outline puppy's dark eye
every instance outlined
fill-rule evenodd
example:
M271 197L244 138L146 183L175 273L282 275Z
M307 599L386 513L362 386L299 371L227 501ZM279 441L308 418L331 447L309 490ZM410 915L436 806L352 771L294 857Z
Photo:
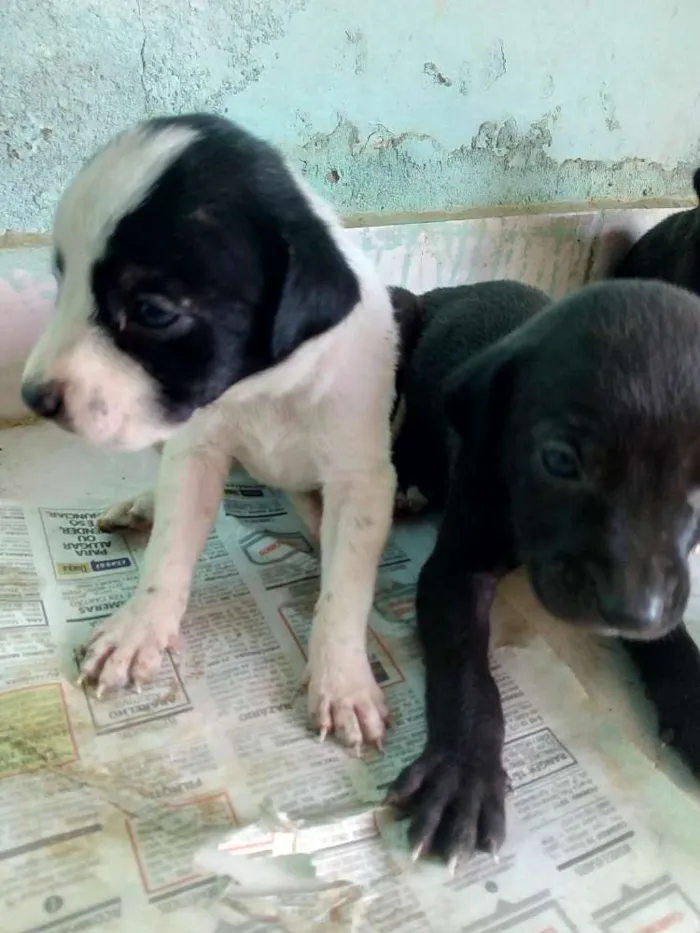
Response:
M180 319L180 314L168 304L155 298L142 298L137 301L130 315L131 322L149 330L163 330L170 327Z
M551 476L557 479L569 481L575 481L581 478L581 466L577 455L571 447L563 442L553 441L543 445L540 455L543 469Z

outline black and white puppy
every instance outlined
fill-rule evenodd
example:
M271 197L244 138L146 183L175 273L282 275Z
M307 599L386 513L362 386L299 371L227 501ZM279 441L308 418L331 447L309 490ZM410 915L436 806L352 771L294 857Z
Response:
M498 577L522 564L542 604L555 616L596 633L622 638L658 711L660 729L695 772L700 770L700 654L681 621L689 593L688 556L699 539L700 443L700 298L664 283L633 281L592 284L553 304L543 292L507 280L435 291L420 298L428 314L405 380L406 418L396 446L399 488L417 484L430 500L448 498L436 545L421 572L417 590L417 618L426 661L428 738L424 753L400 775L388 798L411 816L410 837L416 853L433 851L452 859L478 848L495 853L504 839L506 776L502 764L504 722L499 693L489 668L489 614Z
M395 485L390 433L398 332L388 294L369 261L347 236L334 212L297 177L275 150L219 116L188 115L150 120L120 134L87 162L59 201L53 231L55 269L59 284L56 311L27 363L23 379L23 395L30 408L99 446L130 450L163 446L157 489L108 510L101 524L106 528L154 524L137 593L94 636L82 664L82 679L96 683L98 693L150 680L158 673L164 651L176 645L196 562L213 523L226 477L235 462L262 482L287 490L321 542L322 582L309 645L307 673L311 716L323 736L333 730L352 746L381 741L388 712L367 660L365 639L377 568L390 528Z
M700 204L694 208L670 215L648 231L636 242L612 271L613 277L626 278L658 279L682 286L700 295ZM700 168L693 175L693 185L696 195L700 200Z

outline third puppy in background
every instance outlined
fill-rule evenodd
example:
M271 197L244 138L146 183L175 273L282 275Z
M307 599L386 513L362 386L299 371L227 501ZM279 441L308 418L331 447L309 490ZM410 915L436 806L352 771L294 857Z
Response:
M638 240L617 264L613 264L612 275L617 278L659 279L700 294L700 204L694 208L673 214L654 226ZM700 168L693 175L693 185L696 195L700 200Z

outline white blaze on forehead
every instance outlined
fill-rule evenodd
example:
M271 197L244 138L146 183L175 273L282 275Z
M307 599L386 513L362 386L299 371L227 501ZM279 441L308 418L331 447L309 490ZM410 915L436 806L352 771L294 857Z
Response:
M103 254L107 241L122 217L136 209L146 197L158 179L173 162L198 136L197 131L189 127L173 126L154 131L144 126L137 126L120 134L96 154L81 170L61 198L54 219L54 243L64 253L68 272L71 262L82 260L86 267Z
M77 175L60 200L54 220L54 245L62 254L65 268L59 289L56 309L25 367L24 380L43 381L50 379L70 380L72 363L66 358L89 334L89 319L94 307L92 275L94 265L104 254L109 239L122 218L140 206L163 173L199 136L196 130L181 126L171 126L155 131L142 124L122 133L95 154Z

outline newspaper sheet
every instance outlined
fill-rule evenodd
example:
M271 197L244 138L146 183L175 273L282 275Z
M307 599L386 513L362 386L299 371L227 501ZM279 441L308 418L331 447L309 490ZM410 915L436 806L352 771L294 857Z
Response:
M420 752L424 739L422 666L414 630L413 598L418 571L435 534L429 522L398 526L384 555L368 640L375 675L385 690L394 720L384 751L355 760L331 740L321 744L308 728L305 698L299 688L319 575L318 559L304 527L283 496L238 473L230 478L219 518L198 567L180 657L167 656L156 684L98 701L90 690L76 687L76 648L133 591L142 559L144 539L99 533L94 522L100 509L57 503L38 508L4 501L0 508L0 927L6 933L106 930L244 933L354 929L363 933L497 933L567 933L592 930L608 933L700 932L699 868L700 808L619 735L616 725L599 714L577 680L536 634L520 635L512 609L501 599L495 613L505 634L492 657L507 716L505 761L513 788L508 804L509 836L498 862L482 855L460 862L452 878L441 863L411 863L403 824L380 804L390 781Z

